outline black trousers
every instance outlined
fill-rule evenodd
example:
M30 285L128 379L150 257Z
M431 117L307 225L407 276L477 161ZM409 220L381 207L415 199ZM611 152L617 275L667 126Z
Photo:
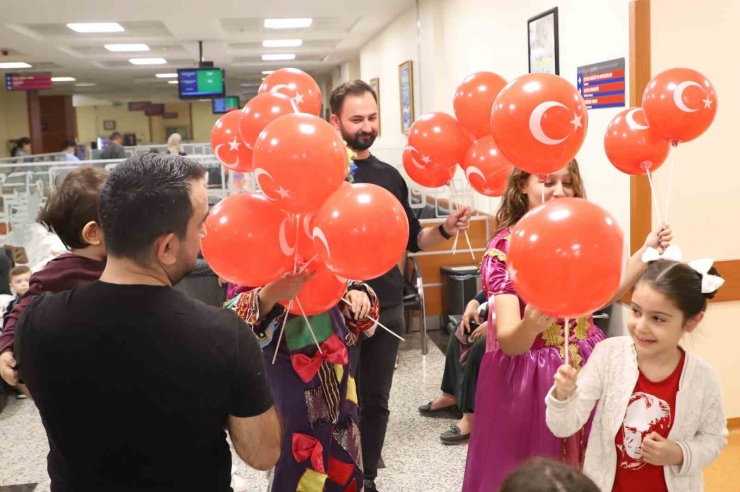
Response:
M465 413L474 413L476 388L479 370L486 346L486 337L482 337L471 346L465 366L460 363L461 349L461 343L453 333L450 337L441 387L442 392L455 396L458 408Z
M360 425L364 473L365 479L375 479L377 475L377 466L383 447L390 413L389 408L389 399L400 340L378 327L374 336L361 342L350 349L350 360L352 371L356 376L360 415ZM402 305L381 308L379 319L381 323L402 337L405 329Z

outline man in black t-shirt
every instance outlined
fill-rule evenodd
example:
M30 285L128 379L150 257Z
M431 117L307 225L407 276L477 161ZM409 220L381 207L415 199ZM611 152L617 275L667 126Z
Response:
M53 492L89 490L106 491L204 490L222 492L231 491L231 456L224 429L228 430L237 453L253 468L269 470L279 458L281 432L257 339L251 329L235 313L205 305L171 288L193 267L198 254L208 208L203 167L187 158L162 154L144 154L125 161L112 171L101 194L100 219L108 251L108 261L101 280L60 294L45 294L35 299L18 321L15 345L19 369L40 412L49 440L48 468ZM83 405L68 396L83 389L87 395Z
M468 228L470 214L467 208L453 212L439 227L422 228L408 202L408 189L405 181L396 168L377 159L369 151L378 133L378 117L377 96L368 84L359 79L339 85L333 90L330 97L333 124L356 155L353 174L354 182L375 184L391 192L404 207L409 221L409 234L407 250L414 252L431 248ZM399 344L399 339L379 329L372 338L365 340L350 352L357 379L360 402L360 420L365 482L365 492L377 491L374 481L377 475L377 465L380 458L389 417L388 402ZM375 290L380 302L380 322L399 334L404 332L403 303L403 278L400 270L396 266L384 275L367 283ZM373 254L370 247L368 254Z

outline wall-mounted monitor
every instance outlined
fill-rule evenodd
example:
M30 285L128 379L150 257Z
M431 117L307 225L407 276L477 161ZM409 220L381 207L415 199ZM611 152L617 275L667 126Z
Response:
M53 88L53 83L51 79L51 73L6 73L6 91L37 90L49 90Z
M223 98L215 98L212 100L213 112L215 114L224 114L236 110L240 110L240 102L238 96L230 96Z
M178 69L179 91L179 96L182 99L199 98L225 97L225 74L224 70L216 68L194 68L192 69Z

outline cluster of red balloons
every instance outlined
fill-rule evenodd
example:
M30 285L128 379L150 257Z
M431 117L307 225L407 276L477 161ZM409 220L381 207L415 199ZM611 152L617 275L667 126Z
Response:
M397 264L405 251L409 232L408 220L400 203L389 191L372 184L351 185L344 180L348 170L347 150L340 134L327 122L317 116L321 110L321 93L316 83L308 74L296 69L281 69L268 76L256 96L242 110L227 113L214 126L211 138L213 152L225 167L237 172L252 172L263 193L242 193L228 197L215 206L205 223L206 235L202 242L203 255L216 274L232 283L249 286L261 286L271 282L307 263L316 273L304 286L290 310L295 314L313 315L326 311L337 304L344 293L348 279L367 280L383 275ZM373 251L372 255L363 255L362 251Z
M616 115L609 125L604 138L604 145L607 156L612 164L622 172L632 175L644 175L648 172L654 172L665 162L671 147L697 138L707 130L715 118L717 110L717 97L714 87L707 78L697 71L685 68L674 68L661 73L650 82L643 93L642 108L631 108L623 111Z

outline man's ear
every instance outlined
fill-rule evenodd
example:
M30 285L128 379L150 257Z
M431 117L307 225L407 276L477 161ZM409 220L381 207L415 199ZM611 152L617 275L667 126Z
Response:
M89 245L94 246L101 245L104 239L102 229L97 222L93 221L89 221L84 227L82 231L82 237L83 241Z
M180 246L180 242L175 233L171 233L158 238L156 242L155 241L157 259L159 263L165 266L173 266L176 262Z
M331 122L337 131L340 131L340 122L338 116L334 114L332 114L331 117Z

